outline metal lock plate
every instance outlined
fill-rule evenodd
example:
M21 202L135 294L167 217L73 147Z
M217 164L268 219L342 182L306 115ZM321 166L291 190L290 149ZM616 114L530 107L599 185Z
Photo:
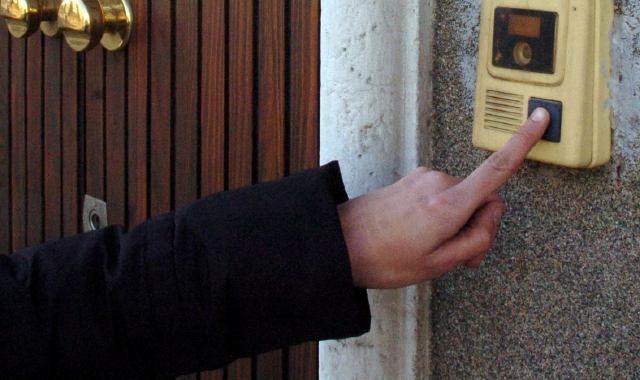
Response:
M83 212L83 231L86 232L94 231L105 227L108 225L107 214L107 206L105 202L99 199L86 195L85 194Z

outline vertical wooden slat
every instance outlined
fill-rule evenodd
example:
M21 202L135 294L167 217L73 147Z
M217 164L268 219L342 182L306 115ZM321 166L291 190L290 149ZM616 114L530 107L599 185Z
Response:
M224 375L224 371L222 370L216 370L218 371L214 371L204 372L200 374L200 380L225 380Z
M79 182L83 182L84 174L80 177L78 171L78 106L78 73L78 55L64 43L62 49L62 100L62 146L62 204L63 236L71 236L77 234L80 226L79 195Z
M252 379L252 359L248 358L243 359L239 359L232 363L227 367L227 380L239 380Z
M292 0L285 16L285 0L203 1L200 10L197 3L183 0L151 0L132 3L136 26L128 49L128 66L125 53L105 53L101 46L84 55L77 55L64 45L60 64L62 100L52 101L56 86L55 61L61 59L51 50L59 41L45 43L44 75L45 83L44 104L42 100L42 78L28 76L25 70L27 54L25 41L13 40L11 72L4 83L0 72L0 109L11 106L11 115L0 121L11 126L4 133L0 124L0 147L10 143L12 152L4 158L7 176L12 183L10 214L0 215L0 223L10 223L12 245L18 249L26 244L27 205L42 214L35 228L42 228L43 177L47 239L54 236L62 223L64 235L74 234L78 226L78 206L86 184L91 194L108 198L111 223L137 224L149 216L164 212L173 206L189 201L198 195L198 184L202 194L251 184L253 180L267 181L317 164L317 73L318 47L308 43L318 38L319 0ZM313 344L289 349L289 369L284 368L282 351L261 355L253 365L250 359L239 360L224 371L200 373L200 379L297 378L316 378L310 374L317 371L317 350ZM27 183L27 159L32 166L38 157L27 157L38 136L45 153L45 173L30 173ZM53 199L62 198L62 221L55 221ZM39 112L46 131L36 130L37 116L30 111L43 105ZM55 140L62 138L61 162L55 162ZM10 100L2 101L2 85L11 82ZM26 198L26 188L33 183L40 191ZM285 22L290 24L290 45L286 45ZM176 31L172 31L172 9L181 9L175 16ZM55 107L63 110L56 127ZM61 180L61 194L56 195L56 183ZM61 165L62 178L52 173ZM128 215L122 206L128 195ZM3 169L3 158L0 152L0 177ZM123 87L128 74L128 89ZM40 83L33 90L31 83Z
M85 53L85 105L86 113L85 117L86 133L86 191L90 195L104 200L104 88L104 50L100 48L96 48Z
M250 185L252 181L253 153L254 101L254 9L252 0L238 0L229 3L229 39L228 43L229 61L228 79L229 125L229 188L235 188Z
M171 125L172 119L171 76L172 64L171 60L172 52L171 44L172 14L171 0L152 0L149 5L151 10L150 28L151 30L149 51L151 56L150 78L151 86L150 150L149 154L150 164L149 192L150 212L152 217L171 210L171 152L172 140Z
M289 43L289 82L287 86L289 90L290 156L290 172L296 172L317 166L319 162L319 104L320 82L319 78L320 58L320 0L290 0L289 25L290 34Z
M258 48L259 61L258 66L258 147L257 178L259 182L274 180L283 177L285 173L285 82L285 9L283 0L266 0L258 2L258 33L259 37ZM278 379L283 377L283 350L279 350L260 355L256 359L257 379Z
M108 224L124 224L126 219L125 168L126 161L125 156L126 145L125 136L126 94L125 73L125 51L110 52L106 55L105 110L105 120L106 126L105 130L106 164L106 201L108 205Z
M318 379L319 375L318 344L317 342L311 342L293 347L289 348L289 379L311 380Z
M225 189L225 135L226 81L226 33L225 26L226 2L232 8L236 2L210 1L202 1L202 25L201 29L202 53L202 58L200 69L202 74L200 95L201 103L201 158L200 191L202 196ZM199 378L211 380L224 380L224 370L218 370L201 373ZM251 366L249 361L249 379ZM233 380L234 376L226 379Z
M11 206L12 238L12 251L17 250L26 246L26 121L26 49L27 45L26 40L17 40L12 40L11 107L11 182L12 202Z
M198 156L199 109L198 105L199 93L198 79L199 51L199 3L192 0L176 0L176 9L181 10L176 13L175 30L177 41L175 47L176 51L175 74L175 129L174 133L175 141L175 179L174 190L176 207L198 198L198 181L199 175ZM209 176L223 178L225 173L212 171ZM218 141L212 141L224 146L224 129ZM196 379L198 375L182 376L180 379ZM206 2L207 6L212 5L223 4L223 2ZM211 30L207 29L207 34L205 38L209 38ZM203 88L204 95L209 88ZM208 143L204 143L208 148L212 145ZM211 107L208 103L207 108Z
M27 70L26 74L27 96L27 185L27 228L27 246L33 246L43 241L43 153L42 96L42 80L43 76L42 69L42 58L43 38L42 34L36 34L27 40Z
M197 1L189 0L176 0L176 9L181 10L176 13L176 32L177 40L175 48L176 52L175 75L176 81L175 98L176 102L175 149L175 207L196 199L198 195L198 125L199 121L198 108L198 58L199 40L198 31L199 9Z
M0 29L0 66L0 254L8 255L11 251L11 209L10 198L11 194L10 175L11 155L10 132L11 128L10 123L10 39L7 29Z
M201 120L202 124L201 139L201 192L203 196L224 189L225 165L225 74L226 67L225 56L225 1L202 1L202 65Z
M148 5L148 1L137 1L132 3L132 11L136 27L132 30L130 42L128 46L129 58L128 73L128 121L127 132L128 140L127 145L128 158L127 162L128 170L127 184L128 188L128 213L126 225L130 226L137 225L147 218L148 201L147 196L147 135L148 85Z
M62 173L61 146L62 141L61 130L61 39L46 38L44 45L44 155L44 196L45 240L49 241L59 238L62 234L62 218L61 198L62 184L61 177Z
M251 185L253 177L254 91L254 2L250 0L237 0L229 3L228 45L227 49L229 57L228 68L228 89L229 161L228 166L229 176L229 189ZM227 367L227 380L239 380L252 378L252 359L239 359Z
M11 92L11 169L12 211L11 215L12 229L12 250L17 250L26 246L26 186L27 182L26 175L26 52L27 44L26 40L20 40L12 39Z
M317 166L319 162L319 104L320 82L319 78L320 58L320 0L290 0L288 20L290 33L289 42L289 81L287 85L289 92L289 120L290 154L288 171L292 173ZM318 356L318 344L314 342L289 348L289 379L314 380L318 378L319 369Z
M258 167L258 181L262 182L281 178L285 173L285 150L284 143L285 127L284 123L285 89L285 47L284 0L266 0L259 2L258 21L258 33L259 37L258 48L259 61L258 68Z

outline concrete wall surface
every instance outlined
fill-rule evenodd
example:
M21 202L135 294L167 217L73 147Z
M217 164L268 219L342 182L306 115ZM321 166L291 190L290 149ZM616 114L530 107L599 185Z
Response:
M613 74L611 83L614 135L612 162L601 168L589 170L573 170L528 161L501 192L507 208L495 246L482 266L477 271L457 270L434 283L432 361L434 379L495 379L566 378L589 379L612 378L640 379L640 0L618 0L616 4L616 17L611 37ZM434 168L459 176L466 176L489 155L471 146L475 72L478 44L480 0L437 0L434 81Z
M427 120L431 112L431 48L433 44L433 0L380 1L376 0L323 0L321 26L321 161L339 160L349 196L354 197L391 184L416 167L428 162L430 137ZM430 287L426 285L394 291L369 291L373 319L371 332L360 338L334 342L323 342L320 346L320 379L376 380L395 379L424 379L429 373L430 323L429 317Z

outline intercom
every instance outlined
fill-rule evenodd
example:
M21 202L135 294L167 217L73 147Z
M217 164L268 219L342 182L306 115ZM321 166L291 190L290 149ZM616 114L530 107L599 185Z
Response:
M545 107L551 115L551 123L542 139L529 154L529 159L576 168L594 167L608 163L611 153L611 129L608 80L610 75L610 45L609 34L613 21L613 2L608 0L483 0L482 9L473 134L473 145L494 152L504 145L537 107Z

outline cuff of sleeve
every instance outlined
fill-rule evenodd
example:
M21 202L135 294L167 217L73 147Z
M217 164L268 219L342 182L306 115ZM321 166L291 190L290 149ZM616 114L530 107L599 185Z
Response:
M354 288L348 253L336 207L348 199L337 162L300 173L278 181L213 195L177 210L175 221L176 272L182 303L182 325L205 326L186 330L199 332L182 336L193 344L209 345L212 340L230 342L227 349L231 356L247 356L308 341L354 337L370 330L370 313L366 290Z

